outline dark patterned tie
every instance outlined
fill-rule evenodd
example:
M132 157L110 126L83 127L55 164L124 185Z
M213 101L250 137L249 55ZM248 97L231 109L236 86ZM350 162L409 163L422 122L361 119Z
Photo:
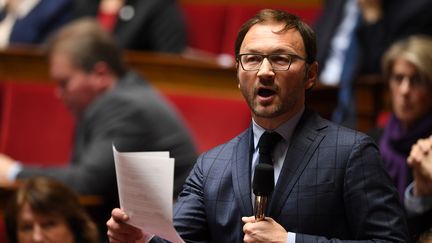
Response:
M281 135L280 135L276 132L264 132L261 137L258 144L259 150L259 163L266 163L272 165L273 165L273 162L271 154L272 154L272 151L277 143L282 139Z
M252 188L255 195L254 213L257 220L261 220L265 218L265 213L269 198L272 193L274 189L274 171L272 158L271 153L276 144L280 141L282 137L278 133L274 132L264 132L261 137L258 143L259 153L259 163L256 165L255 170Z

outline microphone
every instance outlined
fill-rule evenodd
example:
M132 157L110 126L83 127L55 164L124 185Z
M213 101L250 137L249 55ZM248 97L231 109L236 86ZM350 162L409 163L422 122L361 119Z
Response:
M274 188L274 170L272 165L265 163L260 163L256 165L254 174L253 183L253 192L255 195L255 206L254 210L255 218L258 221L265 219L265 213L267 206L268 198L271 194Z

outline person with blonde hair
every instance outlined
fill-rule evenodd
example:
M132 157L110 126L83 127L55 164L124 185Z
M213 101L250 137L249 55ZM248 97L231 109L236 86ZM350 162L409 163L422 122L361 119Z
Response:
M25 243L40 242L63 243L97 243L99 239L97 227L83 206L80 204L78 196L68 187L59 181L45 177L33 177L23 181L23 182L8 203L7 209L5 215L8 243Z
M385 54L382 61L382 70L384 79L388 81L392 106L392 112L387 123L382 131L382 135L378 135L377 139L383 159L384 164L399 192L402 202L404 198L404 190L412 180L412 174L406 162L412 146L418 139L424 138L432 134L432 37L429 36L417 35L398 41L389 48Z

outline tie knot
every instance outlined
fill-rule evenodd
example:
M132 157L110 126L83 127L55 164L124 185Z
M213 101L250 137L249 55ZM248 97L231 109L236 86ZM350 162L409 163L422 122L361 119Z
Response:
M270 155L272 150L277 143L282 139L282 136L276 132L264 132L261 137L258 143L259 151L260 154L265 154Z

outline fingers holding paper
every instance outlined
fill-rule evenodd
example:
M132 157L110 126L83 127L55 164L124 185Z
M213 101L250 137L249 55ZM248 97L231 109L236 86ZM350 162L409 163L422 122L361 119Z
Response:
M107 222L107 226L108 230L107 234L110 242L113 243L117 243L124 242L122 243L130 242L134 242L144 238L144 235L140 229L133 226L127 223L129 216L125 212L118 208L112 209L111 218Z

